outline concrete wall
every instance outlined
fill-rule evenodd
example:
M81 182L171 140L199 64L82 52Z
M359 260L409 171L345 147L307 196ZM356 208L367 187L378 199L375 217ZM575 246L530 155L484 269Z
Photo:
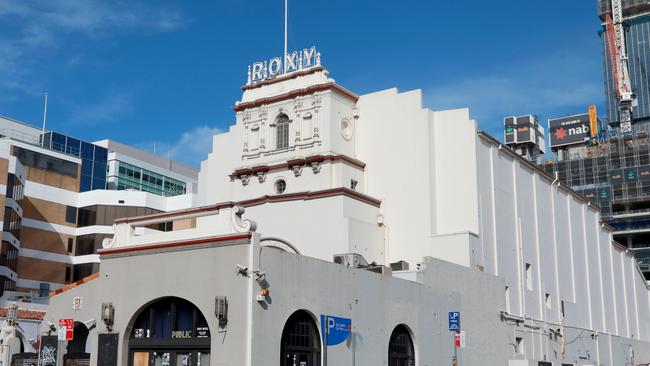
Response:
M189 300L197 306L208 320L212 336L211 363L215 365L262 365L277 364L280 358L280 338L286 320L295 310L304 309L315 316L328 315L351 318L353 323L354 343L328 347L329 365L387 365L388 340L394 328L402 323L412 331L418 365L436 365L450 362L453 352L453 334L447 330L447 312L461 310L463 328L467 330L468 348L460 352L461 363L472 364L487 360L489 364L505 364L505 353L493 351L501 346L505 329L496 317L503 301L497 294L503 283L496 277L430 258L415 276L420 283L359 269L350 269L340 265L266 248L260 252L255 244L223 243L215 247L150 254L103 258L100 278L52 297L47 319L56 324L58 318L72 317L77 321L98 320L97 327L91 331L88 348L93 354L91 363L96 362L96 340L98 332L105 332L100 315L102 302L112 302L115 307L114 332L120 333L120 364L126 363L129 324L142 306L160 297L175 296ZM253 279L236 276L235 264L265 271L271 299L263 305L253 301L260 288ZM219 333L214 315L214 296L224 296L229 299L229 321L225 332ZM75 312L70 305L74 296L82 296L83 307ZM474 306L479 301L483 306Z
M648 340L650 313L647 300L648 289L631 255L612 243L611 232L600 224L598 210L589 206L579 197L564 188L554 185L545 177L489 140L479 138L477 142L479 167L479 199L481 206L482 245L485 253L484 261L486 270L503 277L507 285L516 291L509 290L510 313L554 324L606 333L621 337ZM530 264L531 270L526 274L526 264ZM563 302L565 315L560 314Z

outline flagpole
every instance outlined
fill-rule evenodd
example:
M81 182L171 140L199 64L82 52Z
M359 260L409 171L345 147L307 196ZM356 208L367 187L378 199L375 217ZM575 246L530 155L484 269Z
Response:
M283 65L283 73L286 73L287 70L286 65L287 46L288 42L287 40L288 36L288 0L285 0L284 19L284 44Z

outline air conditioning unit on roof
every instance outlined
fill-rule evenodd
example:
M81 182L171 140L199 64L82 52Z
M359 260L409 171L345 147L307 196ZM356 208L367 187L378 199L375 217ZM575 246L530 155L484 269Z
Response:
M349 253L345 254L338 254L333 256L333 263L344 265L349 268L364 268L368 267L368 263L363 257L362 255L354 253Z

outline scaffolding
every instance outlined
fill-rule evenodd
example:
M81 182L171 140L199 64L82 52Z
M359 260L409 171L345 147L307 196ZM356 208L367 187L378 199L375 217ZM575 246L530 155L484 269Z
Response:
M599 142L595 141L586 144L564 148L556 152L555 159L541 164L540 168L552 176L557 176L560 181L569 186L589 200L600 207L602 219L613 227L615 240L635 251L647 278L650 279L650 134L647 129L636 129L635 133L625 136L615 136L604 138Z
M650 11L650 0L622 0L622 5L625 18L626 17L636 16ZM598 0L598 14L601 19L604 20L605 14L610 12L611 6L611 0Z

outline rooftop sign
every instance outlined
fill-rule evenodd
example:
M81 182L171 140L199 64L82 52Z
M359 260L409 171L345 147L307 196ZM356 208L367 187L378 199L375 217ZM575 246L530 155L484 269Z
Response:
M574 116L549 120L550 143L551 147L556 147L587 142L591 138L590 127L590 117L588 113Z
M315 66L320 66L320 53L316 51L315 45L310 48L307 48L300 51L295 51L286 54L283 61L281 57L275 57L267 61L260 62L256 62L248 66L248 72L247 85L249 85L269 79L273 78L280 75L286 74Z

